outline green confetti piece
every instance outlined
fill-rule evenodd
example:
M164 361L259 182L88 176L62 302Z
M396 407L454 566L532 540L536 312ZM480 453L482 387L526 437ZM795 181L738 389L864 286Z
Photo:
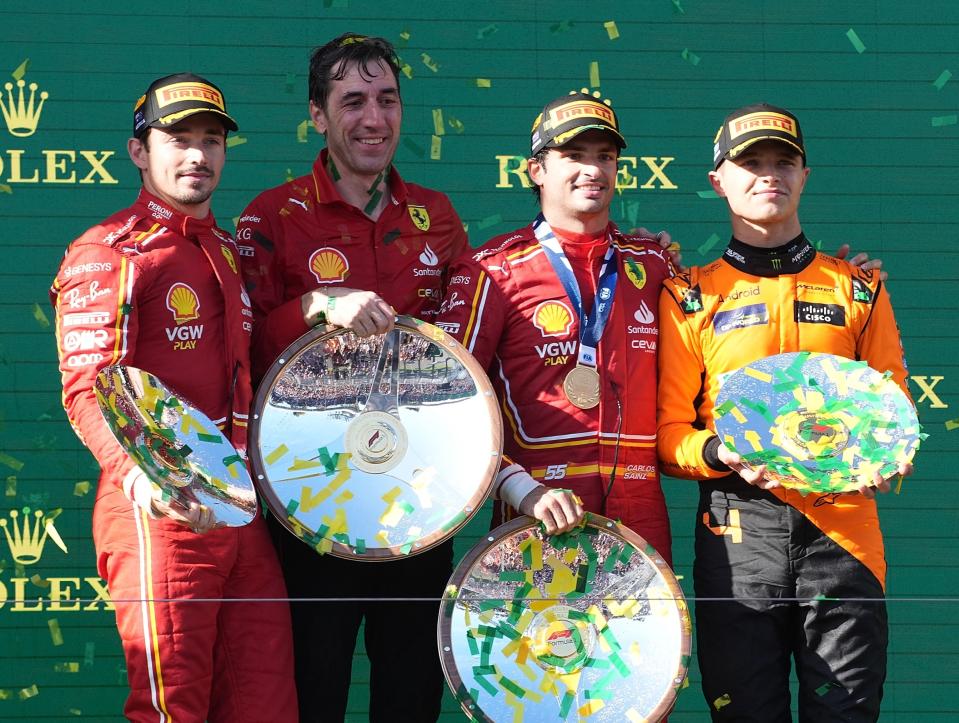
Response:
M464 132L465 128L464 124L459 120L452 116L447 116L447 123L451 129L453 129L457 134L461 134Z
M493 24L489 24L478 30L476 37L477 40L483 40L490 36L494 34L498 31L497 25Z
M697 250L700 255L704 255L711 249L720 241L720 237L716 233L712 233L709 237L702 245L697 248Z
M503 221L501 214L498 213L487 217L477 222L477 228L482 230L500 223Z
M32 309L33 317L42 328L47 328L50 326L50 322L45 313L38 303L34 303Z
M865 51L866 47L854 29L850 28L846 33L846 36L856 51L861 54Z
M947 70L943 70L936 79L933 83L934 87L938 90L941 90L950 79L952 75L951 71Z
M959 122L959 116L952 114L953 115L935 116L931 118L931 125L934 127L941 127L955 125Z
M247 143L247 138L240 136L232 136L227 139L226 145L227 149L233 147Z
M310 122L309 120L304 120L298 124L296 130L297 143L307 143L308 139L307 139Z
M293 515L299 507L299 501L295 499L291 499L286 507L286 511L288 515Z
M6 482L5 497L15 497L16 493L17 481L16 476L11 475L6 478Z
M563 698L559 711L559 715L562 720L565 720L569 714L576 697L572 691L567 690Z
M630 545L623 545L623 549L619 556L619 560L621 564L625 566L634 553L634 548Z
M30 60L31 59L27 58L13 71L12 71L11 75L16 82L22 80L29 66Z
M678 14L685 14L685 11L682 5L680 0L671 0L674 10Z
M837 683L833 682L829 682L822 685L815 689L816 694L821 697L826 695L831 689L836 688L841 688L842 686Z
M681 57L692 65L697 67L701 60L701 58L687 48L684 48L681 52Z
M697 197L704 199L715 199L719 198L718 194L715 191L710 189L710 190L701 191L697 191Z
M610 40L614 40L619 39L620 35L615 21L608 21L604 23L604 27Z
M440 528L445 532L453 529L466 520L468 513L464 510L458 513Z
M620 546L616 543L613 543L605 560L603 566L603 570L608 573L613 571L618 561L618 556L621 550Z
M18 472L23 468L24 464L23 462L10 455L0 451L0 463Z
M575 24L572 20L564 20L560 22L555 24L550 27L550 32L553 34L557 34L567 32L572 29Z
M506 677L501 675L498 679L500 686L506 690L511 692L519 698L525 697L527 691L523 687Z
M76 716L82 716L83 714L82 710L81 709L73 708L69 708L68 711L71 715Z
M477 683L489 693L494 696L499 693L499 689L497 688L484 677L486 674L476 674L476 669L474 666L474 676ZM495 670L491 670L489 675L495 674Z
M421 158L425 156L425 150L414 141L408 136L403 136L403 144L416 155Z
M2 192L11 195L13 190L12 187L7 184L0 184L0 192Z
M198 440L207 443L222 444L223 440L220 435L215 435L203 433L197 433Z
M525 571L519 570L504 570L499 573L499 580L506 582L524 582L526 578L526 574Z
M599 88L601 84L600 79L599 65L598 61L591 61L589 65L589 79L590 87L595 88Z

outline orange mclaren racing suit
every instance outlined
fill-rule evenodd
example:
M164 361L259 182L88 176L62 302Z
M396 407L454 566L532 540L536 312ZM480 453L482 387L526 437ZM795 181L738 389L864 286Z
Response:
M143 190L136 203L92 228L69 246L52 288L65 407L72 425L102 468L93 515L93 532L100 574L107 580L125 653L130 690L124 713L134 721L293 721L292 646L286 602L243 602L240 598L281 599L287 594L264 521L259 515L245 527L216 529L201 536L169 518L153 519L124 495L120 482L134 466L104 422L92 390L98 371L111 364L128 364L150 372L216 422L241 453L245 449L250 390L248 351L252 313L238 273L237 249L231 236L217 228L212 214L201 220L184 216Z
M236 232L242 268L255 315L252 356L255 382L261 377L284 348L309 330L302 317L300 296L319 287L338 286L376 292L397 311L432 322L441 299L443 279L448 263L469 246L461 221L445 194L404 181L395 169L389 170L390 201L375 221L342 199L332 178L328 152L324 149L315 162L311 174L263 192L244 210ZM342 720L346 714L353 656L360 623L365 621L365 644L370 663L370 720L436 720L440 712L444 681L435 646L436 605L426 602L377 602L375 598L440 598L452 571L452 540L410 558L373 565L318 554L270 519L270 525L291 598L372 598L347 602L292 602L297 690L302 720Z
M657 327L656 306L662 282L671 272L665 252L651 239L623 235L613 225L594 242L571 238L572 234L554 229L578 281L585 309L591 308L600 265L611 242L618 271L611 315L597 348L601 386L600 404L590 410L575 407L564 393L563 380L577 362L580 323L571 301L530 225L494 239L451 266L449 284L437 324L461 341L487 370L496 391L506 425L504 449L508 464L518 463L538 481L549 486L572 489L583 501L586 510L620 520L647 540L665 559L670 560L670 530L655 454L655 408ZM493 524L512 514L505 502L498 502Z
M878 276L817 252L802 235L782 247L761 250L733 239L721 259L667 281L660 300L661 331L658 448L664 473L701 481L696 530L695 590L698 598L736 598L736 602L698 602L697 637L704 692L715 720L789 721L789 658L796 656L801 719L812 721L865 721L877 718L885 671L887 628L883 599L886 566L875 501L856 494L809 494L778 488L767 492L748 484L718 461L712 411L723 376L765 356L794 351L826 352L864 361L879 371L888 371L904 390L906 374L901 345L888 295Z

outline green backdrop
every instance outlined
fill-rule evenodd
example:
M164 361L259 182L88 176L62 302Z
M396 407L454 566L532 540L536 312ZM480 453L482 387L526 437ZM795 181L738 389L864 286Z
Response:
M686 264L715 257L727 235L724 204L706 193L712 136L728 109L760 99L786 106L802 117L812 173L803 202L804 229L828 251L845 242L883 258L910 366L912 391L929 437L902 493L881 499L890 570L891 653L882 721L953 721L959 709L959 582L953 550L959 516L951 489L959 462L957 378L957 201L959 73L959 5L942 0L913 4L892 1L767 3L758 1L650 0L627 2L486 2L477 6L433 0L406 4L357 0L314 2L166 2L134 16L105 0L0 5L0 81L5 115L0 131L0 380L0 518L9 521L0 537L0 720L118 720L125 694L123 662L106 594L97 576L89 524L98 469L67 426L62 412L47 290L64 247L84 229L133 200L139 180L125 153L133 102L154 77L189 69L220 84L240 125L214 207L226 228L256 193L308 168L322 140L306 125L306 72L309 49L348 29L393 39L407 68L401 82L406 114L396 163L406 178L446 191L461 214L474 244L529 221L536 208L517 171L533 117L546 100L584 86L612 99L631 144L624 154L614 216L625 227L667 228L683 246ZM667 480L678 572L688 593L696 491L690 483ZM24 521L24 509L52 512L65 551L50 537L7 538ZM707 720L695 666L672 721ZM357 655L350 716L365 720L367 664ZM459 554L469 548L488 523L482 515L456 540ZM463 718L448 696L443 720ZM18 79L25 80L24 114L18 113Z

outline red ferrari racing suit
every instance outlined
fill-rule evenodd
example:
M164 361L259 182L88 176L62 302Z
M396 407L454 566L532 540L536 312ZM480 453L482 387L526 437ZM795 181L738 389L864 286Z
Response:
M780 248L761 249L733 240L721 259L667 281L661 297L661 328L658 450L665 473L701 481L694 572L696 595L702 598L735 598L734 602L699 602L696 612L698 649L704 693L716 720L769 721L790 720L789 661L794 654L800 683L799 706L801 720L872 721L877 717L885 674L887 627L883 600L886 566L876 504L859 494L809 494L778 488L768 491L749 485L718 461L712 409L723 378L750 362L783 352L816 351L862 360L881 372L888 370L905 391L906 370L890 301L878 275L817 252L802 235Z
M238 271L237 248L232 238L217 228L212 214L202 220L184 216L143 190L135 204L92 228L70 245L51 289L66 410L72 426L103 468L92 518L99 573L107 580L124 649L131 691L124 712L131 720L236 721L295 720L289 612L286 603L215 602L222 598L285 598L285 588L262 517L241 528L222 528L200 535L167 518L153 519L124 496L120 482L134 466L104 423L92 390L97 372L111 364L131 365L150 372L216 422L239 450L245 450L250 388L248 348L253 316Z
M572 489L583 501L585 509L622 521L652 544L668 561L671 557L669 524L657 466L655 412L658 326L656 317L657 301L662 282L671 273L665 252L651 239L623 235L612 225L597 240L573 239L572 234L554 229L578 281L586 310L590 308L596 291L597 273L611 243L618 272L611 315L598 347L598 370L602 381L599 406L582 410L568 401L562 384L568 372L576 365L580 323L569 297L541 246L532 225L494 239L451 266L449 284L437 324L461 341L487 370L497 392L506 426L505 455L545 485ZM507 504L498 504L498 520L510 515Z
M469 246L462 224L445 194L404 182L394 168L389 173L390 200L376 221L342 199L331 176L328 151L322 151L310 174L261 193L243 213L237 231L242 270L252 301L255 321L252 353L255 379L260 379L283 349L308 330L301 312L301 295L319 287L336 286L376 292L398 312L432 322L441 299L441 287L448 263ZM366 598L370 601L292 602L297 689L302 720L341 720L345 715L351 679L351 667L359 625L365 621L365 645L371 663L369 720L435 720L439 715L444 684L435 646L436 604L417 602L376 602L376 598L440 598L452 571L452 540L408 559L373 565L319 555L277 524L270 525L291 598Z

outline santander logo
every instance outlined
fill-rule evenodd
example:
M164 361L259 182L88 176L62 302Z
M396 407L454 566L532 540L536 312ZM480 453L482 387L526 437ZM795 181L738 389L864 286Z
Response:
M642 324L651 324L654 320L654 316L645 301L642 301L640 306L633 315L636 321Z
M421 263L427 266L436 266L439 262L439 258L427 243L423 251L418 257Z

